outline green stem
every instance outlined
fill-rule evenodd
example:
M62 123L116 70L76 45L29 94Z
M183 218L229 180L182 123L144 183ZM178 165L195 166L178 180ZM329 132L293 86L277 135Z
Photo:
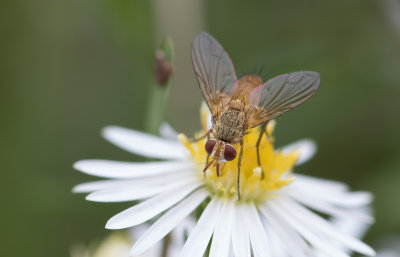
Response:
M171 39L167 38L161 43L160 48L157 53L154 73L155 77L159 79L160 75L164 78L163 82L155 81L151 83L149 87L150 93L147 109L147 113L145 127L146 131L152 134L158 135L158 131L162 123L165 119L164 118L167 100L168 96L168 92L170 85L170 76L172 75L173 69L172 63L174 54L173 51L173 44Z
M168 89L167 87L161 87L157 84L153 82L151 86L150 93L150 98L148 102L149 103L147 111L146 122L146 131L157 136L159 128L164 120L165 110L166 105L167 101Z

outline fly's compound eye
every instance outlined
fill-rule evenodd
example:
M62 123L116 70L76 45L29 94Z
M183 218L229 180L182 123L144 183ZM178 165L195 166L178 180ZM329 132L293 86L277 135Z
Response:
M214 139L209 139L206 143L205 145L205 149L208 154L211 155L212 152L214 147L217 142L218 141Z
M224 158L226 161L230 161L234 160L237 154L237 152L235 148L231 145L230 144L226 144L225 147L224 154Z

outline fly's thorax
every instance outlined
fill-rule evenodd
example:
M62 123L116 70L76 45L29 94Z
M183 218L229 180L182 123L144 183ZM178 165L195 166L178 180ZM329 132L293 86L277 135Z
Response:
M215 120L214 125L212 131L213 135L218 139L230 143L236 143L240 142L245 133L244 129L245 127L245 123L246 119L244 111L235 109L229 106L223 109L220 114Z
M232 100L227 107L229 109L240 111L243 111L245 107L244 106L244 105L240 100L236 99L234 100Z
M249 101L248 97L251 91L255 88L262 85L262 80L259 76L255 75L245 75L238 81L238 85L236 99L241 99L242 103L248 104L250 102Z

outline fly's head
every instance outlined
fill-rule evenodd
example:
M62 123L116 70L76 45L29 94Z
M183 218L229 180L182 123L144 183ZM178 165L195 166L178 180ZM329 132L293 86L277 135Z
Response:
M206 142L205 147L205 149L208 154L212 157L212 160L208 163L203 171L205 172L208 168L214 164L217 170L217 176L219 176L219 164L223 163L227 161L231 161L235 159L237 154L236 148L230 144L225 142L221 140L214 139L210 139Z

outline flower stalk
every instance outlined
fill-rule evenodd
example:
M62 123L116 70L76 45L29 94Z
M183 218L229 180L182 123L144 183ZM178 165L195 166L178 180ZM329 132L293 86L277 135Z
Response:
M154 135L158 134L158 130L164 120L165 110L166 105L168 96L168 92L170 85L170 78L174 71L173 65L172 65L174 56L173 45L172 40L168 37L161 42L160 48L156 51L156 55L154 65L154 74L155 80L151 83L150 87L150 91L146 119L145 123L146 125L146 131Z

